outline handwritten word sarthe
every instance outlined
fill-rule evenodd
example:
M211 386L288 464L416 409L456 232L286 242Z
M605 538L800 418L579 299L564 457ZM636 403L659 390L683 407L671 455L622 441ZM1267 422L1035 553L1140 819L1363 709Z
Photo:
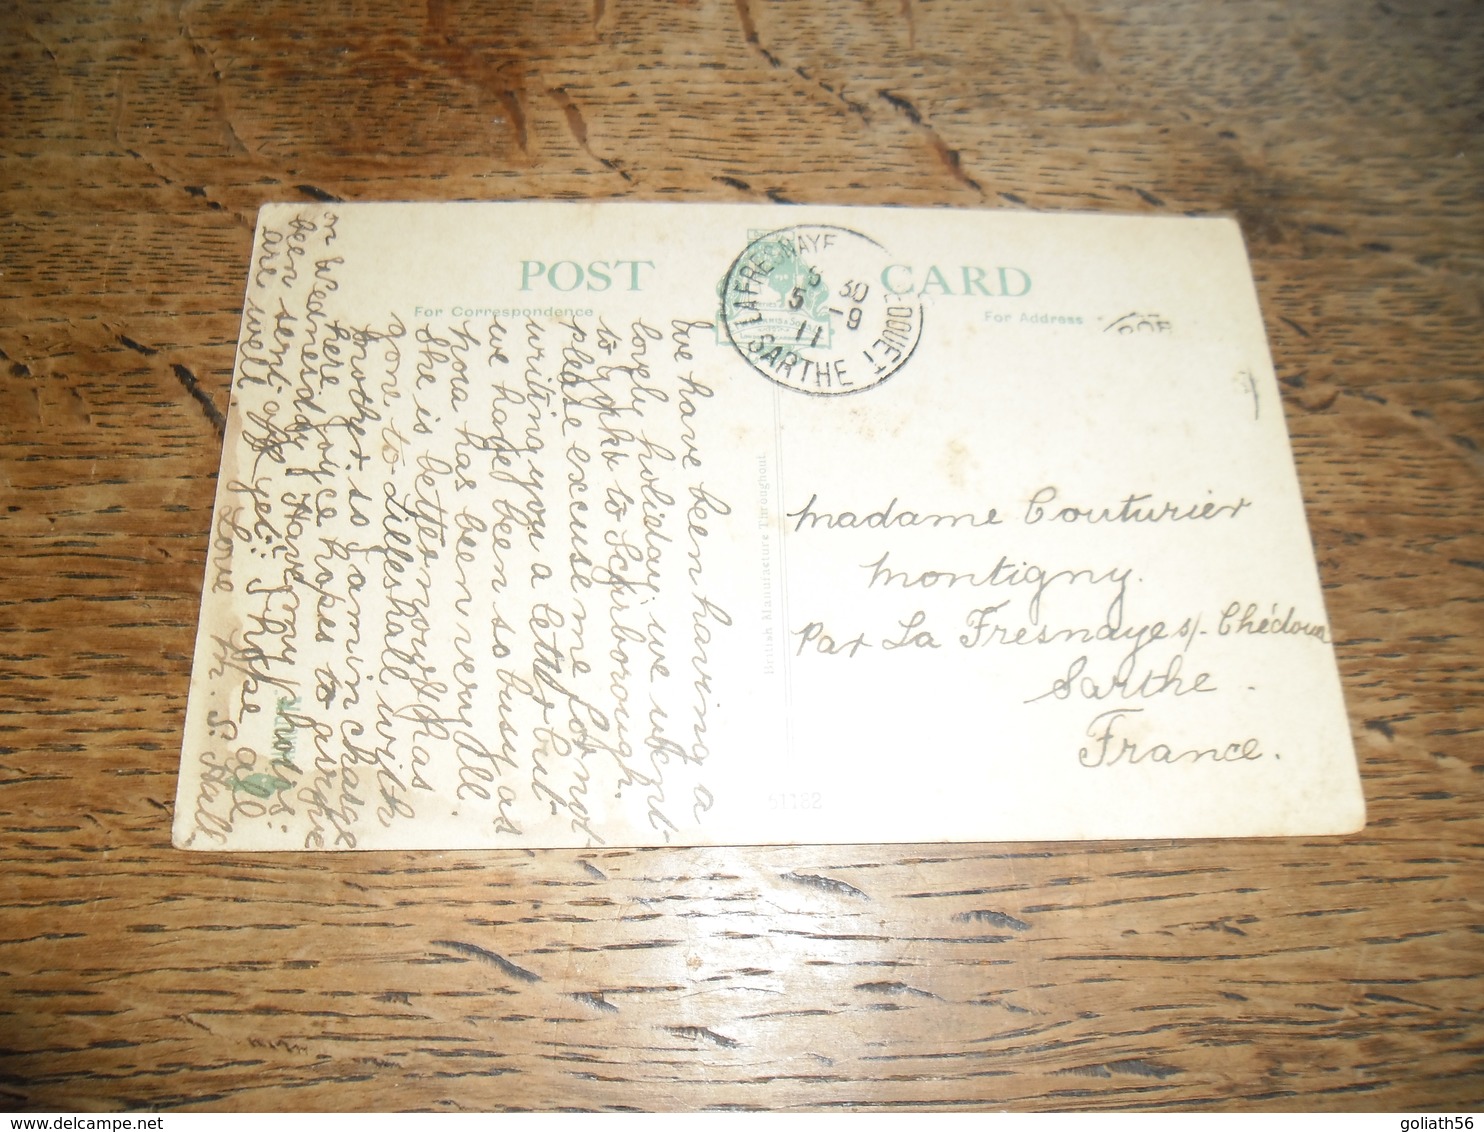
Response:
M1194 693L1217 692L1212 674L1204 671L1189 675L1184 672L1184 656L1179 653L1170 656L1161 667L1158 662L1141 657L1141 649L1136 646L1123 655L1106 676L1089 675L1090 662L1087 655L1079 655L1068 665L1064 674L1056 678L1046 692L1025 701L1031 703L1050 698L1060 700L1079 698L1097 701L1117 697L1123 699L1148 699L1163 695L1180 697Z

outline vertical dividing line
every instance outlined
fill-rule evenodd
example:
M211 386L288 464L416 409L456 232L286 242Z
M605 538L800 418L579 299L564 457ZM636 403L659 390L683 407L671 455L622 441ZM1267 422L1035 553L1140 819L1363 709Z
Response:
M778 651L783 682L783 695L785 756L791 759L794 752L792 717L793 696L792 651L790 646L789 581L787 546L786 516L782 509L784 505L786 476L782 423L782 388L775 383L770 382L773 406L775 478L773 511L779 528L776 586L776 600L780 627Z

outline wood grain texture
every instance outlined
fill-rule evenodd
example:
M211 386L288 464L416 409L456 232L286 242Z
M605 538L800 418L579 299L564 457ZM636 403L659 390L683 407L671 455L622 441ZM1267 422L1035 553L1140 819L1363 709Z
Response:
M0 758L0 1107L83 1109L915 1108L1450 1109L1484 1102L1484 918L1481 914L1484 516L1484 300L1484 24L1476 4L1061 1L1026 7L948 0L527 3L17 0L0 13ZM261 201L287 199L501 199L558 197L747 200L1236 214L1248 237L1327 596L1372 819L1361 836L1313 841L232 857L183 855L168 846L178 745L252 220Z

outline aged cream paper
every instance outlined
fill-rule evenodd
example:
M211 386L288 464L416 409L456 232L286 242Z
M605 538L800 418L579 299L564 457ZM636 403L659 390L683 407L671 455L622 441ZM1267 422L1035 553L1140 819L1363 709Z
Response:
M1365 811L1331 640L1280 403L1240 232L1231 220L797 207L493 203L269 205L259 214L209 552L173 832L181 848L267 850L1189 837L1341 833L1361 827Z

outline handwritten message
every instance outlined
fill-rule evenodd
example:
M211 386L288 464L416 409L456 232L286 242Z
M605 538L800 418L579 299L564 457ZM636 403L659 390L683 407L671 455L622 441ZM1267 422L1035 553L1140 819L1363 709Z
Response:
M247 825L290 836L306 848L357 848L367 832L421 819L463 820L503 843L558 833L599 845L616 819L667 835L703 822L713 799L707 784L714 645L735 615L708 592L711 531L733 511L729 495L710 484L697 432L714 392L694 371L691 341L711 325L639 318L618 326L584 312L415 321L394 313L373 324L347 324L326 313L344 274L333 213L265 229L252 270L236 388L241 460L228 465L212 538L205 599L233 612L229 623L207 621L204 645L212 702L194 815L195 836L206 846ZM684 602L657 603L659 594L685 593Z

